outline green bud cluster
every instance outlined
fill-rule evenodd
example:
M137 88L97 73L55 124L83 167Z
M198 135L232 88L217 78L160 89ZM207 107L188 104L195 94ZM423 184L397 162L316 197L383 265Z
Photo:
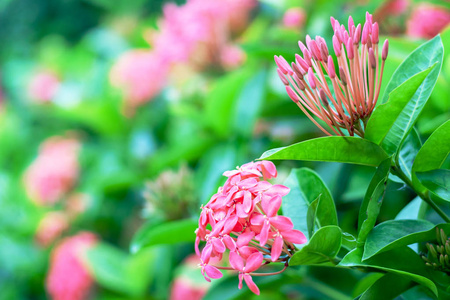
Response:
M450 238L448 238L443 229L437 229L436 228L437 237L436 235L437 244L427 243L426 245L428 253L421 256L427 266L432 268L436 270L444 272L450 275Z

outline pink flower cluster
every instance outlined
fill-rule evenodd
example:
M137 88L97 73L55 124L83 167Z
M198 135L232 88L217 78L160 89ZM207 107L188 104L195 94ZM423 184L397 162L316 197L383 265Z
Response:
M44 142L40 148L39 155L26 171L24 178L24 182L27 193L31 199L38 204L45 204L50 205L55 203L71 189L75 183L78 177L79 171L78 155L80 149L80 145L79 141L73 138L59 137L51 137Z
M422 3L415 7L407 23L407 35L412 37L421 38L425 38L427 39L432 38L441 32L445 27L450 25L450 10L437 6L425 3Z
M302 232L293 229L293 223L288 217L276 215L282 203L282 197L289 193L289 188L282 185L273 185L265 180L277 177L277 171L273 163L269 161L247 163L236 170L224 172L224 176L228 177L227 181L202 209L197 230L196 253L200 257L202 273L207 281L223 276L217 267L209 264L212 257L222 259L222 255L227 249L230 251L229 260L231 268L239 272L239 288L242 288L243 279L254 294L259 294L259 290L252 278L253 273L263 265L272 262L286 262L295 250L294 244L301 244L306 242L306 238ZM200 254L199 245L201 240L206 241L206 245Z
M283 26L287 28L296 29L300 29L304 26L306 19L306 14L303 8L299 7L294 7L289 9L284 13L282 21Z
M52 300L80 300L87 299L91 288L93 284L93 280L87 269L83 261L86 251L97 243L97 239L95 235L89 232L81 232L74 236L66 238L53 250L50 261L50 268L46 280L46 289Z
M110 76L112 83L124 90L127 105L135 107L144 104L159 93L167 81L170 70L174 64L189 64L195 69L202 69L212 64L221 65L226 68L233 68L243 61L246 55L233 44L234 34L241 32L248 22L250 12L256 6L256 0L225 0L220 2L205 0L189 0L181 6L171 3L165 5L163 9L164 17L158 24L159 30L150 35L149 42L152 46L152 50L132 50L121 57L113 68Z

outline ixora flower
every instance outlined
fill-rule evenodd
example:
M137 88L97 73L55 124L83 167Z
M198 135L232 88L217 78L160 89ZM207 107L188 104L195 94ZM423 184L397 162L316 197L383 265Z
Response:
M304 56L296 55L296 61L290 64L281 56L275 56L275 61L278 67L278 75L286 87L287 94L311 120L327 135L337 135L344 136L346 130L350 136L358 135L363 137L365 125L376 105L380 90L384 66L388 52L388 40L385 41L381 52L379 48L379 28L377 23L372 21L372 16L367 12L364 26L354 24L351 16L348 21L348 30L331 16L331 22L334 32L332 42L338 68L338 73L335 67L335 61L330 54L325 40L318 35L314 40L307 34L306 39L306 46L299 40L299 46ZM323 121L327 128L320 125L314 117ZM381 53L381 63L378 59Z
M220 269L235 270L239 272L239 288L241 288L244 280L253 293L259 294L259 289L253 281L252 276L274 275L282 272L288 267L287 262L295 250L294 244L301 244L306 242L306 237L302 232L295 230L292 222L288 217L276 215L282 203L282 197L289 193L289 188L282 185L273 185L265 180L278 176L274 163L268 161L247 163L233 171L224 172L224 176L228 177L226 182L202 209L196 234L196 252L200 259L201 271L207 281L222 277ZM271 262L284 262L285 266L283 270L273 273L253 273L260 267ZM230 253L229 258L230 268L210 265L212 257L221 260L227 248ZM206 241L206 245L200 253L199 247L200 241Z

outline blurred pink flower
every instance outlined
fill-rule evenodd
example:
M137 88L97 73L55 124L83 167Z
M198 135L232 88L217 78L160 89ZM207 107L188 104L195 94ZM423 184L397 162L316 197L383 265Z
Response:
M30 98L33 102L40 103L50 102L55 95L60 85L60 79L53 72L46 70L37 73L32 77L29 83L28 88L28 94Z
M284 15L283 18L282 22L284 27L295 29L301 29L304 25L306 17L306 15L303 9L299 7L295 7L287 10Z
M35 237L36 242L42 247L46 247L53 243L56 239L60 237L61 235L69 226L68 218L64 213L60 212L49 212L39 222Z
M157 95L162 89L165 83L168 70L168 66L164 60L164 56L158 55L149 50L131 50L121 55L113 67L110 74L110 80L113 85L122 89L125 95L127 106L136 107L148 101Z
M442 7L434 6L430 4L425 3L421 3L414 8L412 14L407 22L407 35L412 37L423 38L429 39L435 36L441 32L444 28L450 24L450 11Z
M217 257L220 261L228 248L230 252L229 261L232 268L239 272L239 288L242 288L242 281L245 281L248 286L255 294L259 294L259 290L252 279L253 272L266 263L275 262L286 262L295 250L294 244L301 244L306 242L306 238L302 232L295 230L292 221L287 217L277 215L283 197L289 193L289 188L282 185L273 185L265 180L278 176L274 163L269 161L249 162L233 171L224 172L224 176L228 177L227 181L202 209L196 234L196 252L200 259L201 271L207 281L222 277L219 266L213 266L211 259ZM200 253L199 244L201 240L206 241L206 245ZM261 274L257 275L271 275L275 273Z
M221 62L222 66L226 69L233 69L241 65L246 59L246 55L244 51L239 47L235 45L229 45L222 48L221 57Z
M39 155L28 168L24 176L24 182L26 191L30 198L38 204L45 205L51 205L58 201L66 193L72 188L79 175L79 167L78 156L80 148L80 142L74 138L58 137L51 137L40 145Z
M92 247L97 243L97 239L95 235L89 232L81 232L74 236L66 238L60 242L53 251L50 260L50 266L46 280L46 289L52 300L80 300L87 299L91 288L93 285L93 279L89 273L87 268L83 262L84 256L87 250Z

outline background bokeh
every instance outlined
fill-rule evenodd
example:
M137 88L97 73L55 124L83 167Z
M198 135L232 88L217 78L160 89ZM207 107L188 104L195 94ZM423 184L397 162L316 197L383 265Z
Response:
M205 203L223 181L222 173L257 158L268 149L323 135L291 101L277 75L273 55L282 55L291 62L298 50L297 41L305 39L306 34L323 36L332 50L330 15L345 25L350 14L358 24L369 10L380 25L381 40L389 38L390 48L381 94L393 72L408 54L425 40L441 33L446 53L442 71L434 91L415 128L423 140L436 128L450 117L450 29L450 6L448 1L430 1L396 0L392 1L222 0L157 1L153 0L3 0L0 6L0 299L202 299L228 299L253 297L247 289L237 290L237 276L227 276L210 284L204 281L194 256L193 231L167 238L162 228L153 245L142 245L141 240L147 229L176 223L194 224L201 204ZM353 270L329 269L322 267L289 268L283 275L257 278L262 294L258 299L353 299L375 277ZM355 232L359 206L374 170L370 168L333 163L287 162L278 165L280 183L293 167L310 166L324 178L336 201L341 226L351 233ZM392 178L379 220L393 219L414 196Z

